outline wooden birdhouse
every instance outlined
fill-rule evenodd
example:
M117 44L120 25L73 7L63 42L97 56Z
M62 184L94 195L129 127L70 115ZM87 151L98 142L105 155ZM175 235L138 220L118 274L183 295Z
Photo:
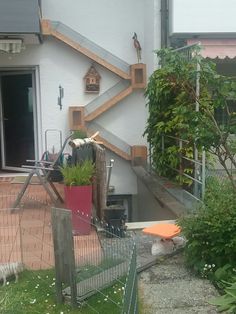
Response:
M101 77L93 65L92 65L84 77L85 85L85 92L88 93L99 93L100 89L100 83Z

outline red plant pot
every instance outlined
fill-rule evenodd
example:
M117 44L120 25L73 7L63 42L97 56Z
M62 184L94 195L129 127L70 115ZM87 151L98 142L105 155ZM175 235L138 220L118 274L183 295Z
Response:
M89 235L91 228L91 220L92 200L92 185L87 186L64 186L65 196L65 203L66 207L72 211L72 226L74 235Z

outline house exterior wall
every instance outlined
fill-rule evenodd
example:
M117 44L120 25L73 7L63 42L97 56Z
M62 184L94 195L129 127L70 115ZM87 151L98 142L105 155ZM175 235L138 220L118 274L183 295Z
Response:
M147 65L147 75L150 76L155 68L157 68L157 59L153 51L160 49L161 45L161 37L160 33L161 27L161 1L159 0L149 1L151 0L144 0L144 32L143 51L143 55L144 61Z
M170 31L171 35L179 34L202 33L236 33L236 28L235 18L236 2L233 0L197 0L199 1L191 0L170 0Z
M141 44L143 43L144 33L144 17L143 13L145 0L122 0L118 1L104 0L95 1L97 0L69 0L65 1L51 0L42 0L42 10L44 18L62 22L109 51L127 62L132 64L137 62L136 53L133 45L132 36L135 31Z
M42 6L43 18L62 22L109 51L130 64L133 64L137 62L136 52L133 46L132 36L135 31L138 35L138 39L142 47L142 62L147 64L148 68L148 73L152 73L155 62L153 51L160 48L160 0L122 0L118 1L102 0L97 1L95 0L69 0L65 1L51 0L42 0Z
M59 20L130 64L138 63L132 37L135 31L142 46L142 62L147 64L149 74L153 71L155 65L153 51L159 48L159 31L155 28L159 20L159 0L123 0L114 2L109 0L89 0L85 1L71 0L64 1L52 0L42 0L42 19ZM84 83L83 78L92 63L90 59L61 42L46 36L42 45L27 45L25 50L12 56L5 54L0 54L0 68L14 68L30 66L37 66L37 101L39 157L45 149L44 133L48 129L60 129L63 133L63 139L69 132L68 117L68 106L84 106L98 95L84 93ZM147 110L142 90L137 90L108 111L95 120L95 121L130 145L140 145L147 144L142 135L144 131L147 117ZM112 175L111 184L115 185L117 194L137 194L137 180L130 163L108 151L108 156L113 156L115 163ZM116 84L121 78L99 65L94 65L101 76L100 95ZM59 93L59 84L64 88L64 97L62 101L62 111L57 104ZM48 148L52 149L53 145L57 151L58 139L49 138Z
M95 97L84 93L83 86L83 77L91 64L90 60L82 55L77 53L73 50L62 43L52 39L47 39L42 46L35 45L27 46L25 51L11 56L3 53L0 57L0 68L35 66L39 66L39 86L36 87L40 90L40 99L37 104L41 117L41 130L39 130L39 137L41 137L41 145L38 152L42 153L45 150L44 135L45 130L54 128L61 129L65 137L69 130L68 121L68 107L72 105L84 105ZM101 92L103 92L115 84L120 79L110 72L105 70L101 67L97 66L98 71L102 76ZM62 101L63 105L61 111L57 103L57 98L59 94L59 84L64 88L64 97Z

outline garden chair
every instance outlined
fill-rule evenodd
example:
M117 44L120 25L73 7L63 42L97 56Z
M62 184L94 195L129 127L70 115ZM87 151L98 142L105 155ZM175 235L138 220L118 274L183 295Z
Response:
M30 166L31 165L22 165L22 168L31 169L13 205L13 209L17 208L27 188L31 182L31 180L35 174L39 181L39 182L44 188L48 194L52 202L56 205L58 201L62 203L64 202L61 196L57 190L53 182L53 178L52 174L59 170L59 168L65 147L68 141L72 135L69 135L65 140L63 144L54 161L45 160L45 154L48 152L44 152L43 156L42 156L41 160L26 160L34 165Z

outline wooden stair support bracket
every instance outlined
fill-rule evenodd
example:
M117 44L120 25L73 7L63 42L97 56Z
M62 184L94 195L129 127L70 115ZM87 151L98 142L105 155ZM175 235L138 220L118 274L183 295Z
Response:
M43 19L42 21L41 19L41 27L43 35L45 35L50 36L52 31L51 26L50 20Z
M129 86L129 87L122 91L120 93L109 100L89 114L85 116L85 121L87 121L88 122L93 120L108 110L122 100L132 93L133 89L132 86Z
M123 151L119 149L119 148L114 145L110 143L99 135L97 135L96 138L96 140L103 143L102 145L104 146L116 154L124 159L129 161L131 160L131 156ZM87 128L87 132L88 136L90 136L95 132L88 129Z
M125 79L130 79L130 75L120 69L109 63L104 59L100 57L94 53L83 47L66 36L57 31L52 28L50 24L50 20L42 20L42 31L43 35L50 35L54 37L68 45L78 51L92 60L106 68L112 72Z
M84 112L84 106L70 106L69 109L69 129L72 130L81 130L85 129Z
M132 166L145 166L147 163L147 147L143 145L136 145L131 147L131 160Z
M136 64L134 64L130 66L130 72L132 85L133 89L142 89L146 88L147 81L146 68L146 64L140 63Z

